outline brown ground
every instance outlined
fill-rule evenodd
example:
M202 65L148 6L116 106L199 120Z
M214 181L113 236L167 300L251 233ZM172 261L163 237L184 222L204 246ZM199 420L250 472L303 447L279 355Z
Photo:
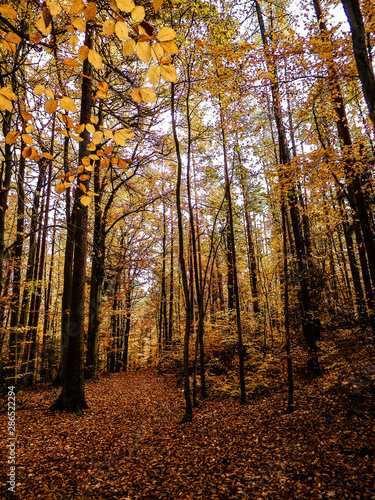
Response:
M17 395L17 475L16 498L24 500L39 499L64 500L83 499L171 499L239 500L276 499L375 499L374 472L375 447L374 424L374 404L367 380L373 376L368 347L355 348L345 335L342 343L322 343L322 363L327 367L322 377L312 380L297 374L295 395L296 411L290 415L284 413L286 395L283 385L283 373L275 369L268 394L250 396L247 405L241 406L234 398L222 397L200 403L191 424L180 424L184 406L183 393L173 377L161 377L152 369L104 377L98 383L88 382L86 386L87 402L91 408L82 416L49 412L48 408L58 394L55 389L41 385ZM2 471L2 486L4 492L8 467L6 461ZM3 410L0 416L1 427L6 430L6 414ZM7 457L2 445L2 466ZM347 364L349 354L353 360Z

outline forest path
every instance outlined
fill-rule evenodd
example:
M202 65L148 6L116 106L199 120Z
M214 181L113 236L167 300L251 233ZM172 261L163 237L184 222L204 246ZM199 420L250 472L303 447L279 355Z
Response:
M303 389L306 406L291 415L284 414L285 394L272 394L251 400L248 405L242 406L232 399L206 401L195 411L193 423L180 425L184 409L183 393L173 379L159 376L152 369L134 372L114 374L97 382L86 382L86 396L90 409L82 416L57 412L53 414L47 409L59 393L55 389L41 386L17 396L17 496L11 498L53 500L100 499L125 500L150 499L255 500L261 498L284 499L373 498L373 457L369 443L374 443L372 422L355 419L356 429L352 422L326 399L319 403L313 387ZM369 451L361 457L355 452L356 448ZM2 413L1 422L6 420Z

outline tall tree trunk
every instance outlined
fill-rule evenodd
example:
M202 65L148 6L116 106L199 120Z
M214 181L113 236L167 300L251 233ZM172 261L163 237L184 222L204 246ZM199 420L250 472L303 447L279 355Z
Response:
M359 76L361 81L363 92L368 108L370 117L375 127L375 79L370 60L368 54L366 40L366 34L362 15L359 0L342 0L342 2L351 30L354 55Z
M87 408L84 391L84 315L86 272L88 237L88 208L81 203L79 198L86 193L77 186L73 209L75 223L73 273L69 328L69 341L67 351L65 369L62 392L51 408L55 410L63 410L80 413ZM81 103L80 124L90 123L93 90L92 69L90 62L86 59L83 64L83 74L81 92ZM90 154L87 148L90 141L90 135L86 128L81 134L82 140L79 144L79 151L78 164L82 165L82 159ZM92 50L93 40L92 27L87 25L85 45ZM87 191L88 181L81 181Z
M225 128L225 122L221 96L219 91L220 120L223 154L225 181L225 193L228 206L230 246L227 250L230 252L233 266L233 287L235 302L238 350L239 360L240 397L241 404L246 404L246 392L244 366L244 350L242 334L241 314L240 305L237 273L236 258L236 252L234 234L234 227L232 201L231 194L229 172L227 154L227 148Z
M22 259L24 235L24 217L25 203L24 186L25 164L25 160L21 154L19 162L19 166L17 178L17 232L14 255L13 278L11 305L10 336L9 343L9 360L12 368L14 368L14 376L12 385L16 385L18 381L17 368L21 345L22 336L19 331L19 313L21 293L21 281ZM21 152L25 144L21 140Z
M181 203L181 189L182 167L182 162L175 118L175 87L173 83L171 85L171 112L172 128L176 152L178 169L177 172L176 195L176 201L178 224L179 258L179 262L185 302L185 321L184 344L184 384L185 406L185 414L182 420L184 422L190 422L192 419L192 407L190 386L189 365L189 345L191 325L191 316L192 304L188 281L188 277L184 254L184 242L183 219Z

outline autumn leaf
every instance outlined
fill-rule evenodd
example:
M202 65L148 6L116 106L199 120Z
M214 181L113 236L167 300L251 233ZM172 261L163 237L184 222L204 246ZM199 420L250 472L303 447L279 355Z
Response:
M30 135L26 134L22 134L21 136L23 141L27 144L31 145L33 141L32 137Z
M114 33L116 24L114 20L111 19L104 21L102 31L103 31L103 35L107 37L111 36Z
M101 131L96 131L93 135L92 141L95 145L100 144L103 138L103 132Z
M52 29L52 23L50 23L49 22L48 27L45 22L45 18L42 12L38 15L37 19L36 24L37 29L45 36L49 35L51 33Z
M105 99L107 95L109 88L108 84L105 82L99 82L98 84L96 96L101 99ZM93 118L97 119L97 117L95 117ZM92 119L91 120L92 122Z
M72 5L71 12L76 15L78 15L82 13L85 8L85 5L83 1L81 0L74 0L72 3Z
M46 101L45 106L45 110L46 108L47 113L52 114L57 110L58 103L57 100L53 99Z
M140 42L138 43L137 44L137 55L140 60L147 63L150 61L151 57L151 46L146 42Z
M65 183L60 183L55 186L56 193L59 194L63 193L65 190Z
M174 55L179 53L178 47L174 41L168 41L166 42L161 42L161 45L165 52L171 55Z
M160 66L162 78L163 77L166 81L171 82L176 82L177 80L177 76L176 71L173 65L169 64L167 65L162 65Z
M42 85L39 84L35 86L34 89L35 94L40 96L44 94L45 90L45 87Z
M145 87L142 87L140 90L140 95L143 101L147 103L153 103L157 101L157 97L153 89Z
M153 5L155 13L156 12L160 9L163 3L163 0L153 0Z
M164 50L161 44L159 43L157 43L152 45L152 55L155 59L160 60L164 53Z
M10 19L17 19L17 14L13 7L5 4L6 5L0 5L0 14Z
M88 21L92 20L96 17L97 11L97 7L96 3L93 2L89 2L85 8L84 7L83 13L86 21Z
M78 30L84 33L86 30L86 23L81 19L77 17L78 18L75 18L73 22L73 26Z
M32 120L33 116L32 114L24 111L21 111L21 115L24 120L27 121L28 121Z
M90 205L91 201L92 203L92 198L89 196L85 195L80 198L80 203L81 201L82 205L86 206Z
M115 32L118 38L123 41L127 40L129 35L128 28L126 24L122 21L118 21L115 25Z
M161 72L160 71L160 67L156 65L151 65L147 73L147 76L150 82L150 83L155 84L159 81Z
M139 89L134 89L131 94L132 99L137 103L140 104L142 103L142 97Z
M123 55L126 56L130 56L134 52L136 45L136 44L135 40L130 38L123 44Z
M66 96L60 99L59 100L61 109L68 111L76 112L77 110L76 106L73 100L69 97Z
M102 65L102 59L99 53L92 49L89 49L88 58L89 61L95 68L100 69Z
M16 141L19 135L20 135L18 131L11 131L13 132L8 132L5 138L5 142L8 144L12 144L16 143Z
M135 5L133 1L131 0L116 0L116 3L119 9L124 12L129 13L133 11L135 7Z
M143 21L145 16L145 10L143 6L136 6L131 12L131 16L134 23L139 23Z
M157 38L160 42L164 42L174 40L172 39L176 38L176 33L174 29L169 27L162 27L157 36Z
M95 127L92 123L88 123L87 125L86 123L86 130L90 133L95 133Z
M78 52L78 58L83 62L88 57L89 53L90 50L88 46L85 45L81 47L80 48Z
M69 67L74 68L80 66L80 63L76 60L69 58L67 58L63 60L63 64Z

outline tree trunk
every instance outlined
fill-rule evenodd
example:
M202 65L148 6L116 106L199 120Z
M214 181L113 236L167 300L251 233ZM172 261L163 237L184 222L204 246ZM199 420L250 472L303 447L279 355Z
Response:
M360 7L359 0L342 0L342 2L351 30L354 55L359 76L361 81L363 92L368 108L370 117L375 127L375 79L370 60L368 55L366 41L366 34Z
M50 409L57 410L63 410L80 413L88 407L84 396L84 315L86 272L88 237L88 208L79 202L84 193L81 188L77 187L73 210L75 221L73 275L69 327L69 341L67 351L62 393ZM81 99L81 107L80 124L90 123L93 90L92 75L92 67L87 58L83 64L83 73L86 77L82 78ZM79 144L79 165L83 164L81 159L91 153L86 149L90 141L90 135L86 128L81 134L82 140ZM92 49L92 34L91 27L87 27L85 45ZM88 181L83 181L86 191L88 186Z

